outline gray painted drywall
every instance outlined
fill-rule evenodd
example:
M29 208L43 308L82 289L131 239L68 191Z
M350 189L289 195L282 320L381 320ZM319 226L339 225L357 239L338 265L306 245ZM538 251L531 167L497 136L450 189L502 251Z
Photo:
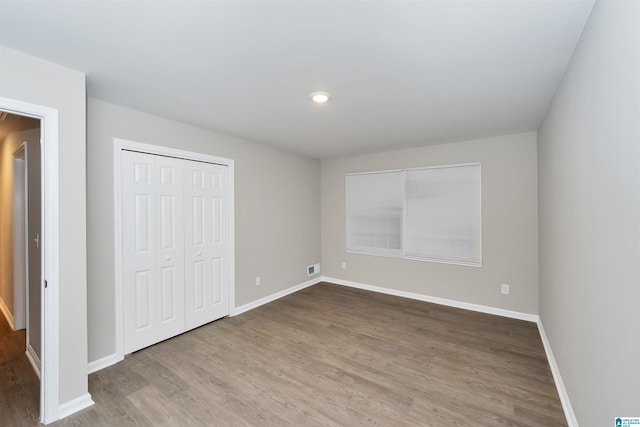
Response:
M13 273L12 257L13 251L13 220L12 216L13 190L13 154L23 142L27 141L28 199L28 229L29 237L28 241L29 261L29 342L39 359L41 339L40 328L41 309L40 304L41 248L37 248L34 240L35 234L41 235L41 206L40 197L41 193L40 170L40 128L9 133L0 145L0 181L0 199L1 203L0 212L0 226L2 230L0 234L0 258L5 268L0 269L1 281L0 296L14 314L13 301L13 285L12 281Z
M578 422L583 427L612 425L615 416L640 416L640 267L640 3L628 1L597 1L560 86L539 131L540 307L540 315Z
M86 250L85 125L85 74L5 47L0 46L0 96L25 102L57 109L59 116L59 196L60 216L59 257L60 261L59 292L59 330L60 384L59 403L62 404L85 395L88 391L87 382Z
M532 314L538 314L537 187L536 133L525 133L492 138L328 160L322 161L322 250L323 274L331 277L404 291ZM482 162L482 178L483 264L482 268L388 258L346 253L345 194L345 173L464 163ZM500 294L500 283L511 284L511 294L507 296ZM347 270L341 268L341 261L347 261Z
M145 143L171 147L234 159L235 165L236 307L307 281L306 266L320 261L320 165L319 161L210 131L89 98L88 103L88 255L89 293L89 360L94 361L115 353L114 271L113 138L119 138ZM260 288L255 286L255 276L260 276L262 280Z

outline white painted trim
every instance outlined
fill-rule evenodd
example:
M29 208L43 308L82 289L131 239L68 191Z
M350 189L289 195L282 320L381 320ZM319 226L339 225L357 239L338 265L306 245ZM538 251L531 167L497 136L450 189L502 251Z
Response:
M239 307L230 307L230 317L236 316L243 313L298 291L323 281L322 278L318 278L302 283L278 292ZM90 374L113 365L125 359L117 353L113 353L113 354L89 363L88 372Z
M119 357L117 353L114 353L110 355L94 361L88 364L88 373L90 374L98 371L113 365L123 360L123 357Z
M60 341L59 320L59 269L60 265L59 256L59 181L58 110L48 109L43 115L41 127L43 170L41 177L43 222L41 232L43 239L42 265L43 277L48 287L41 286L42 315L41 320L41 387L42 391L41 404L41 414L42 422L47 424L59 419L59 400L60 380L59 376L60 358L59 349Z
M90 393L85 394L59 406L59 419L61 419L80 411L87 408L91 406L95 403L92 399Z
M363 175L374 175L386 173L394 173L401 172L403 176L402 183L402 204L401 227L401 249L368 248L360 249L349 248L349 240L348 229L345 236L346 248L347 253L375 256L415 261L454 265L469 267L482 268L482 226L479 230L480 253L479 262L470 262L442 259L430 257L423 257L416 255L407 255L405 248L406 225L407 211L407 192L408 172L422 170L453 168L475 166L480 167L480 224L482 224L482 166L480 162L470 163L446 165L441 165L381 171L350 173L345 173L345 213L347 220L349 217L349 186L348 179L350 176Z
M537 319L537 324L541 338L550 367L561 403L564 411L568 426L571 427L579 427L578 421L571 405L567 391L565 387L557 364L552 351L550 342L549 341L540 318Z
M537 324L541 338L567 421L569 427L579 427L578 423L572 408L550 345L539 316L537 315L464 302L386 288L324 276L311 280L233 309L230 316L236 316L318 283L324 282L407 298L479 312L532 322Z
M394 169L390 170L373 171L361 172L347 173L344 175L349 176L364 175L375 174L390 173L401 172L405 170L403 169Z
M41 369L41 365L40 360L37 355L35 351L31 345L28 345L25 353L27 358L32 366L34 370L34 371L40 380L41 375L40 371Z
M122 186L121 179L122 170L121 165L122 161L121 148L118 140L114 139L113 165L114 169L114 186L113 190L114 202L114 232L115 254L114 264L115 276L114 305L115 327L115 353L117 358L124 359L124 345L123 298L122 244L123 244L121 213L122 212L121 191Z
M479 162L473 162L471 163L449 164L441 165L437 165L421 167L407 168L401 169L404 171L410 171L423 170L436 169L453 168L458 167L475 166L479 166L482 164Z
M568 394L561 377L560 372L552 352L550 343L544 329L539 315L513 311L487 306L434 297L426 295L402 291L355 282L323 276L320 281L376 292L444 305L459 308L490 314L511 318L533 322L537 324L539 332L552 373L554 380L567 422L569 427L579 427L576 417L571 405Z
M59 149L58 109L51 108L12 99L0 97L0 108L16 114L29 116L41 119L42 165L41 183L42 193L41 205L43 214L41 232L43 243L42 269L43 279L47 281L49 287L41 289L41 354L40 421L46 425L59 419L59 357L59 266L59 165L58 161Z
M199 161L227 166L232 165L234 160L217 156L167 147L137 142L114 137L114 146L117 146L121 150L128 150L137 151L142 153L160 155L179 158L183 159Z
M228 159L229 163L228 164L229 170L228 179L230 191L229 192L229 203L228 207L229 211L228 217L229 231L229 264L230 274L229 279L230 283L229 296L229 315L234 311L236 295L235 288L235 208L235 171L234 160Z
M519 312L493 307L447 299L409 292L355 282L329 277L323 276L321 281L375 292L397 296L427 302L458 308L495 315L533 322L537 322L538 316L534 314Z
M308 287L324 281L324 278L320 277L315 279L296 285L286 289L267 296L233 309L230 316L236 316L261 306Z
M115 257L115 307L116 329L116 354L106 358L113 358L115 364L124 358L123 286L122 255L122 232L121 213L122 209L121 180L121 174L122 150L130 150L150 154L160 155L223 165L229 168L229 254L230 269L229 310L230 316L235 306L235 226L234 177L235 173L234 160L216 156L167 147L147 144L118 138L114 138L113 166L114 174L114 211ZM92 362L97 363L105 358Z
M0 312L2 312L8 323L11 330L14 330L14 318L12 314L6 305L3 299L0 296Z

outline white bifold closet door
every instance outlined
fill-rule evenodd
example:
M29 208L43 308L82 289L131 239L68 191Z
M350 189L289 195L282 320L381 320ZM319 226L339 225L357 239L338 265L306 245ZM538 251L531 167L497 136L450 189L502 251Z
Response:
M129 151L122 151L122 212L123 250L124 344L125 354L148 346L229 314L228 295L229 274L228 195L228 167Z
M185 233L186 287L185 291L186 309L186 328L191 329L227 315L229 311L229 286L230 264L229 260L228 167L220 165L189 161L185 176Z

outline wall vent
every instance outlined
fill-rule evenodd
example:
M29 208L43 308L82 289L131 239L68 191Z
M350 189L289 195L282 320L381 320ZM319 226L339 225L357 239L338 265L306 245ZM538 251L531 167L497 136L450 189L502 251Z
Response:
M314 264L307 267L307 275L310 276L317 274L320 272L320 264L318 263L316 264Z

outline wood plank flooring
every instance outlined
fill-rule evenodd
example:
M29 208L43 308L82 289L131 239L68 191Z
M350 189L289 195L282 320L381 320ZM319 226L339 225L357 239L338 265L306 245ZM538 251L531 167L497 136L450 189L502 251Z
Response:
M0 312L0 426L27 426L38 425L39 415L39 401L40 385L39 380L25 354L26 338L25 330L12 332L4 316Z
M89 376L89 388L96 405L55 424L59 426L118 426L127 425L160 426L475 426L566 426L565 420L536 324L322 283L233 318L226 318L133 354L118 364Z

